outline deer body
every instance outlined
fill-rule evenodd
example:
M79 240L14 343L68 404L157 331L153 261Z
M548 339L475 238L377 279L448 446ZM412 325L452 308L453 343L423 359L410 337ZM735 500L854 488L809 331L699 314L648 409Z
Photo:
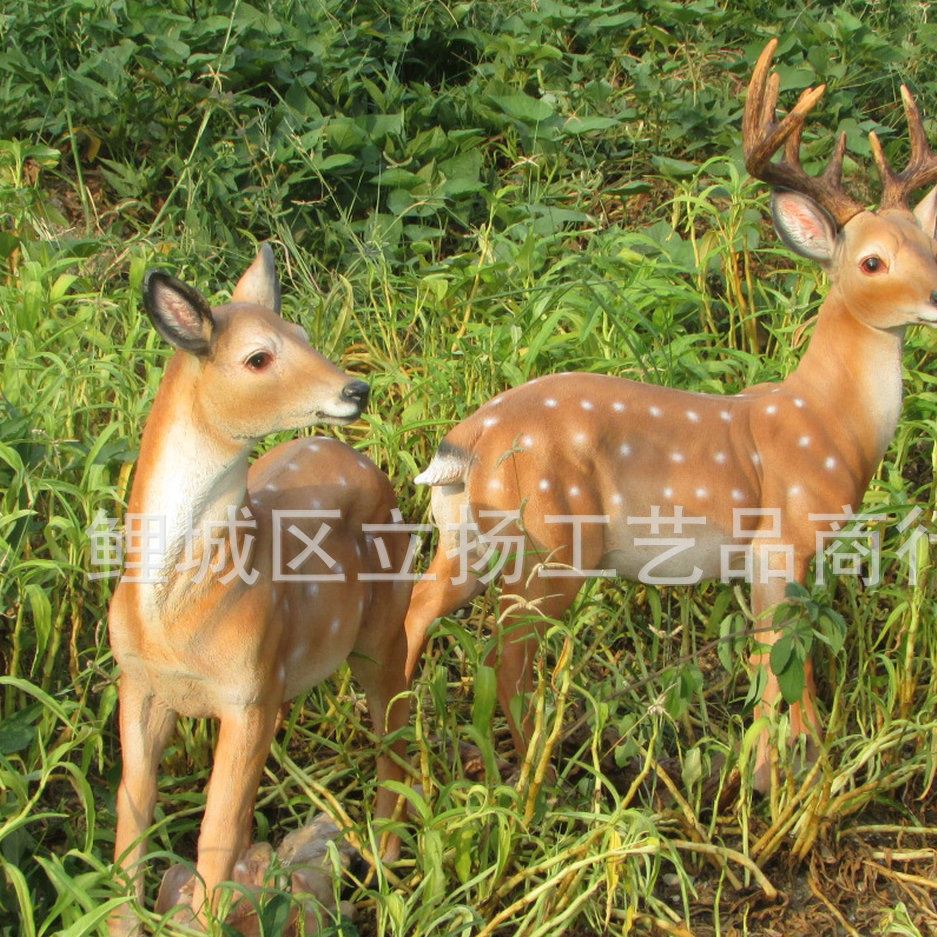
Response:
M405 687L403 618L409 597L409 582L360 579L362 574L386 572L376 541L399 570L408 538L391 530L370 534L365 525L392 525L395 499L387 478L368 460L338 440L300 438L278 445L249 466L254 441L273 431L321 422L346 422L360 414L368 390L310 349L301 330L278 317L271 251L266 246L237 286L230 305L209 311L189 287L165 277L147 285L147 308L163 335L169 331L180 347L167 368L144 431L127 518L158 518L163 536L155 568L135 577L125 573L110 607L110 640L120 668L120 725L124 769L119 792L115 859L135 876L138 897L142 895L141 861L155 801L158 764L178 715L218 718L221 725L200 836L193 908L204 920L207 898L217 883L230 879L234 864L249 844L254 800L282 704L328 677L346 658L364 687L378 734L402 727L407 709L389 704ZM402 770L385 753L378 757L378 780L402 779ZM329 532L295 571L287 563L315 538L325 522ZM126 908L112 919L112 933L132 933L137 926ZM388 817L397 799L380 787L375 813ZM127 550L128 569L138 570L145 557L140 546ZM182 342L207 330L205 344L192 353ZM292 516L297 512L331 512L328 517ZM288 512L280 524L273 512ZM297 541L294 526L308 538Z
M752 606L768 646L779 636L771 630L770 613L783 600L787 581L803 582L817 547L817 536L859 507L868 483L894 435L901 406L901 350L906 326L937 323L937 187L911 213L902 203L911 190L937 182L937 158L927 150L914 102L904 91L912 137L912 164L899 177L890 171L873 141L886 186L882 211L866 212L835 184L845 141L841 139L829 170L818 180L804 175L796 155L803 118L823 91L809 89L781 124L773 123L778 82L767 75L775 43L760 58L746 103L745 140L749 171L776 186L772 206L776 227L787 245L826 267L832 281L809 347L796 371L778 385L759 385L733 397L697 394L588 373L544 377L500 395L450 431L418 483L430 485L433 518L440 531L440 543L425 576L415 588L407 618L409 674L415 668L431 621L466 604L485 587L478 568L465 574L465 523L475 524L483 532L516 535L524 565L502 605L505 635L495 656L499 697L519 753L525 751L528 725L512 716L511 702L532 688L531 668L538 631L530 605L545 619L562 616L578 592L584 575L542 575L552 565L587 571L608 570L635 579L691 583L735 569L744 556L736 551L724 566L723 548L751 546ZM790 712L794 735L817 731L809 661L803 696ZM768 735L761 735L755 781L762 789L770 782ZM759 712L772 712L780 696L777 679L768 671ZM485 551L476 542L469 558L480 565ZM768 161L782 143L787 147L782 163ZM510 511L518 518L508 527L496 525ZM752 663L765 668L767 655L759 650Z

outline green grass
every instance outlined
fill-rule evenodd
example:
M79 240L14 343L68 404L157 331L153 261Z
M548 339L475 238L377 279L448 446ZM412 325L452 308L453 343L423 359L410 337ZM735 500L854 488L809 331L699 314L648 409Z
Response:
M793 261L768 228L765 195L739 168L740 91L767 36L779 33L786 102L809 82L831 85L805 139L808 169L825 156L837 127L849 134L852 183L866 189L867 131L876 128L899 163L905 152L897 84L908 81L927 115L937 114L937 84L929 68L937 38L926 8L903 3L822 5L682 4L383 3L151 4L63 1L7 4L0 16L0 262L0 614L0 936L99 933L111 902L124 900L110 866L119 762L114 665L106 642L106 607L113 580L93 580L87 529L97 512L122 514L141 430L167 354L139 307L143 271L162 265L220 301L263 237L276 242L287 316L302 323L319 349L374 385L370 414L343 434L389 473L408 519L424 519L427 494L409 484L447 428L500 390L541 374L579 368L711 393L784 376L798 361L825 286L817 268ZM906 351L906 401L897 436L864 502L882 514L884 584L869 589L850 576L812 593L812 600L846 620L845 644L816 653L828 740L815 772L799 775L784 754L774 797L751 793L745 595L720 584L662 591L617 581L590 584L567 619L550 627L535 701L540 737L516 784L503 782L493 766L512 754L483 662L496 604L487 596L465 621L448 620L435 632L414 690L411 753L423 794L414 794L401 863L353 890L359 915L341 934L421 935L772 934L898 934L933 933L937 619L928 559L914 588L900 564L898 519L916 504L930 523L937 433L932 334L910 333ZM349 820L366 843L373 782L373 738L345 671L298 702L269 759L256 810L258 838L277 841L315 809ZM148 879L148 906L171 856L192 861L214 727L184 722L165 760ZM465 777L454 749L460 739L478 745L489 767L483 782ZM275 934L283 895L265 908L266 933ZM157 933L178 932L140 909ZM764 898L775 887L789 899L780 907Z

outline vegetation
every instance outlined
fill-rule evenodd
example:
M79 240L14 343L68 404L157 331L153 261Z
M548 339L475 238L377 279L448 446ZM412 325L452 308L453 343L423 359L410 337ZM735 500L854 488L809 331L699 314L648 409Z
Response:
M370 414L342 435L389 472L407 518L424 518L427 494L410 483L447 427L502 389L537 375L576 368L717 393L785 375L797 362L825 285L818 268L792 260L768 227L765 190L746 178L738 155L742 92L757 52L777 33L785 102L808 84L830 83L805 142L808 169L827 155L835 129L848 134L851 184L869 196L867 131L875 129L899 162L906 148L897 86L910 83L926 115L937 115L936 32L927 4L885 3L622 2L366 0L272 1L7 0L0 12L0 337L0 656L0 935L98 934L113 903L126 900L110 868L120 758L115 725L115 673L105 634L111 578L99 578L86 531L97 514L122 515L140 432L168 353L139 307L143 271L164 266L220 301L263 238L276 243L288 316L303 324L318 348L374 385ZM326 933L395 935L790 934L933 934L934 927L937 615L927 547L937 457L937 408L931 334L913 332L906 347L906 401L898 435L865 499L881 539L882 583L841 574L797 596L786 656L813 640L828 731L817 767L799 773L780 720L779 785L768 800L752 793L746 595L724 583L664 591L623 582L594 582L566 621L551 625L534 702L541 740L517 782L502 781L495 762L512 756L484 661L493 602L438 627L415 688L411 748L419 780L400 864L347 889L358 919L327 923ZM314 809L327 811L368 843L374 741L345 672L296 703L268 763L256 810L258 838L278 840ZM172 855L192 861L214 728L185 721L165 761L148 881L149 902ZM278 933L289 896L273 888L260 916L268 935ZM476 744L488 769L467 777L454 743ZM181 932L139 909L157 934ZM915 584L909 582L908 557L921 560Z

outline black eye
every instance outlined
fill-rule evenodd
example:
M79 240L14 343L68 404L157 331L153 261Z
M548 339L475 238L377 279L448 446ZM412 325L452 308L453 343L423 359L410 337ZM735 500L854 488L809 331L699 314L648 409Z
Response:
M872 255L863 259L860 264L861 269L866 273L872 274L886 270L885 262L879 256Z
M245 362L247 367L254 371L262 371L272 362L273 358L272 354L265 351L253 353Z

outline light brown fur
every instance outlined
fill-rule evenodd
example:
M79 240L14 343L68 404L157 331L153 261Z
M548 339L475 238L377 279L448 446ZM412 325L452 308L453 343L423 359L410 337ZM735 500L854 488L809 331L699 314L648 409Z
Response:
M384 572L374 539L381 536L397 570L403 563L408 538L399 532L368 534L362 524L391 524L395 498L387 478L366 457L332 439L297 439L275 447L249 467L248 459L255 441L270 432L323 421L345 422L359 412L343 395L351 379L310 348L301 330L255 300L269 300L270 258L260 255L238 284L231 305L214 310L211 352L200 357L180 349L168 366L145 428L128 514L166 516L170 550L161 567L167 582L135 582L126 574L112 597L109 622L111 643L120 668L120 720L123 772L117 800L116 861L132 876L138 898L142 896L142 860L156 796L156 779L161 755L179 715L218 718L220 728L199 842L193 909L203 921L214 885L230 878L235 861L249 845L254 800L282 704L329 676L346 658L364 688L377 733L392 732L406 724L407 704L391 700L406 689L403 619L410 591L407 581L360 582L359 573ZM274 510L339 510L323 547L343 568L341 582L273 581ZM219 562L219 570L198 581L198 568L181 572L174 568L186 553L178 536L191 513L197 530L246 507L257 526L237 534L258 575L251 586L236 574L225 584L219 577L233 571L230 543L208 547L196 539L191 559ZM402 779L403 771L384 751L378 755L378 780ZM275 349L274 361L257 374L243 363L257 349ZM114 935L135 932L135 917L125 908L110 923ZM389 817L397 800L383 785L377 794L376 816ZM313 556L299 569L303 576L336 573L324 560ZM302 549L303 543L281 530L286 550L281 567ZM322 519L290 520L313 537ZM139 549L126 555L131 567L143 557Z
M762 384L734 397L697 394L592 374L547 376L501 394L449 432L429 468L416 481L432 485L432 510L441 540L425 577L416 585L408 615L408 677L416 669L430 623L469 602L483 587L479 569L464 577L457 533L448 528L469 520L488 532L501 518L485 518L484 511L519 512L521 521L504 531L524 538L523 574L502 603L505 636L495 657L499 697L520 755L525 753L530 725L512 715L512 702L532 689L532 660L545 620L560 617L574 600L584 578L544 578L536 573L545 564L574 566L572 524L548 522L548 515L606 516L609 523L583 524L579 570L605 570L651 582L646 564L665 548L635 541L654 536L648 518L656 506L662 517L703 516L707 523L678 530L665 524L657 536L693 538L694 546L649 573L676 583L720 575L723 546L754 544L752 602L763 645L772 646L780 635L772 629L772 611L784 598L786 579L779 576L787 559L761 550L791 546L789 579L802 583L817 546L817 533L831 530L831 521L809 518L811 514L839 515L859 508L864 492L894 434L901 404L901 352L905 327L918 323L937 324L937 192L934 188L913 212L894 207L877 212L859 211L840 227L810 198L790 191L775 194L775 222L788 243L827 266L832 283L809 347L796 371L778 385ZM805 692L791 710L793 735L818 733L811 668L807 660ZM781 690L761 648L752 655L752 665L764 668L765 689L755 715L770 715L777 709ZM760 734L755 783L768 787L770 766L769 733ZM777 511L777 517L742 521L740 536L733 536L733 510L749 508ZM934 184L936 160L916 150L920 184ZM517 594L540 609L542 622L517 607ZM764 78L773 44L758 64Z

